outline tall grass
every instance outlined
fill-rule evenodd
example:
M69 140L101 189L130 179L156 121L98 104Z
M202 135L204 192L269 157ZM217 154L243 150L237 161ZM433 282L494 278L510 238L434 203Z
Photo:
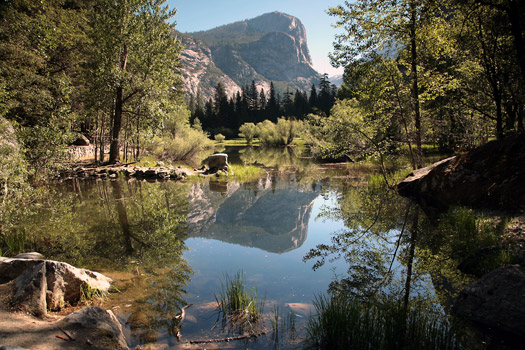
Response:
M421 305L404 308L402 302L390 301L382 303L362 303L356 299L352 298L319 296L314 302L317 314L310 317L307 326L307 347L318 349L434 349L461 349L460 338L447 319L435 311Z
M234 177L238 180L243 182L256 180L266 174L265 170L258 166L252 165L230 165L229 173L231 172Z
M258 301L257 292L255 288L248 289L246 280L242 271L239 271L232 277L225 275L225 280L222 284L221 294L215 296L220 318L222 315L222 322L223 328L227 328L241 332L245 330L252 331L254 330L263 313L264 305L264 301Z

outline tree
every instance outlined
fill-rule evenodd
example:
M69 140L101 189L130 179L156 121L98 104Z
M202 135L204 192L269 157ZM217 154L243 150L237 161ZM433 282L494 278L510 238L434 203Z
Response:
M61 155L61 147L72 139L68 133L75 127L75 118L79 118L81 104L78 100L82 94L81 69L85 62L85 58L91 47L85 33L88 26L87 13L90 2L70 1L36 2L20 0L0 2L0 77L3 100L2 116L21 125L19 137L26 150L25 156L34 171L32 177L38 177L38 173L57 168Z
M320 92L318 98L318 105L319 109L323 112L325 116L330 116L330 110L333 106L335 101L335 97L333 85L329 82L327 72L321 77L320 84Z
M277 119L280 113L279 101L278 100L273 82L271 82L270 85L270 92L266 111L267 115L267 119L273 122L277 122Z
M310 91L309 100L308 100L311 111L315 111L313 110L318 107L318 99L316 87L313 83Z
M162 0L128 0L124 1L108 0L97 0L94 8L91 38L98 45L92 56L92 65L98 69L92 71L91 76L92 87L99 96L113 96L111 112L111 138L109 163L120 162L120 140L124 113L133 113L131 107L148 104L150 111L154 108L162 114L162 104L158 103L164 98L172 100L176 98L172 89L177 83L177 75L174 68L178 66L181 49L180 42L173 35L174 21L171 25L167 22L175 15L175 10L169 10Z
M257 133L257 128L255 124L253 123L246 123L242 125L241 125L239 129L240 134L238 135L241 137L245 138L247 143L251 144L253 140Z
M421 36L421 31L425 24L441 18L439 2L433 2L422 0L403 0L395 2L383 0L375 0L369 1L360 0L351 4L346 2L344 7L340 6L330 9L330 14L339 18L337 25L345 29L345 33L336 36L335 51L332 56L333 62L340 65L347 66L360 59L368 59L380 53L385 56L397 56L400 51L406 51L407 63L411 84L411 108L413 115L415 130L414 136L416 145L416 164L418 168L422 167L422 135L420 101L420 86L418 70L418 49L420 41L425 39Z

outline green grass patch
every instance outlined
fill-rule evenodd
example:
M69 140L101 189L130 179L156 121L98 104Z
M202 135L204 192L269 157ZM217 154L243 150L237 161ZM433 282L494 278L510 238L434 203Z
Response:
M222 318L223 328L235 329L242 333L245 330L252 331L254 330L263 313L264 305L264 301L259 301L256 289L254 288L248 289L246 278L242 271L239 271L232 277L226 274L225 279L222 283L221 294L215 296L217 303L217 307L219 314Z
M230 175L234 176L236 180L242 181L246 182L255 180L265 175L266 173L264 169L258 166L250 165L230 165Z
M106 293L96 288L92 288L89 284L85 282L81 284L80 289L80 302L84 304L90 305L94 303L96 301L101 301L106 297Z
M461 348L459 335L446 317L437 311L422 305L414 305L405 309L402 303L397 301L387 301L382 303L362 302L354 298L320 296L314 302L317 314L310 317L307 326L307 344L309 348L322 349L455 349Z

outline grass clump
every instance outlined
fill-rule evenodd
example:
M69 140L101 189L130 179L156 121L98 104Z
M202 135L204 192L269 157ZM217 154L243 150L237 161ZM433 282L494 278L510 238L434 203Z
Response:
M91 305L93 302L97 301L101 301L106 297L106 293L103 291L99 289L91 287L92 286L85 282L81 284L80 289L80 302L87 305Z
M246 328L250 331L254 330L263 313L264 305L263 301L259 302L256 289L254 288L248 289L246 280L242 271L239 271L232 277L225 275L225 280L222 284L222 288L221 292L216 298L219 315L222 319L223 328L237 329L242 333Z
M265 175L266 173L264 169L258 166L252 165L238 165L232 164L234 165L230 165L229 174L235 176L236 180L243 181L250 181L255 180Z
M320 296L314 302L317 314L310 317L307 326L307 347L318 349L455 349L461 349L460 338L455 329L445 317L429 307L421 305L416 305L405 308L401 302L393 301L388 301L381 303L363 303L356 298L334 297Z

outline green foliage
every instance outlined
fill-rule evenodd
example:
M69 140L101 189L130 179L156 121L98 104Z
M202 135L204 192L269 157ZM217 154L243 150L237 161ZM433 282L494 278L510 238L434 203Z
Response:
M253 140L257 134L257 128L255 124L253 123L245 123L239 127L239 136L245 138L247 143L250 144L254 141Z
M240 165L232 164L229 171L235 178L236 180L244 182L256 180L266 174L265 170L259 166L249 165Z
M447 318L437 310L418 304L411 305L407 310L401 302L393 299L382 301L377 300L365 302L355 298L332 297L318 296L314 302L317 314L310 317L307 326L307 347L318 349L437 349L461 349L461 339L459 334Z
M262 145L269 146L284 146L291 145L297 134L300 126L300 122L292 120L288 120L283 118L279 118L276 124L268 120L257 124L257 135Z
M158 159L172 162L183 161L196 162L199 158L202 152L209 149L213 146L213 142L204 134L202 132L192 128L187 127L177 132L175 137L170 135L162 136L156 136L147 141L146 146L145 144L146 151L153 155Z
M85 282L81 284L80 289L80 302L87 305L90 305L95 302L100 302L106 297L106 293L101 290L94 288L88 283Z
M223 143L225 139L225 136L219 133L214 136L215 141L219 143Z
M262 315L264 307L264 302L258 302L257 291L253 288L248 291L246 279L242 271L239 271L232 277L225 275L225 280L222 284L222 289L220 294L215 296L219 313L222 317L223 327L229 326L232 329L238 329L241 333L243 329L253 330Z

